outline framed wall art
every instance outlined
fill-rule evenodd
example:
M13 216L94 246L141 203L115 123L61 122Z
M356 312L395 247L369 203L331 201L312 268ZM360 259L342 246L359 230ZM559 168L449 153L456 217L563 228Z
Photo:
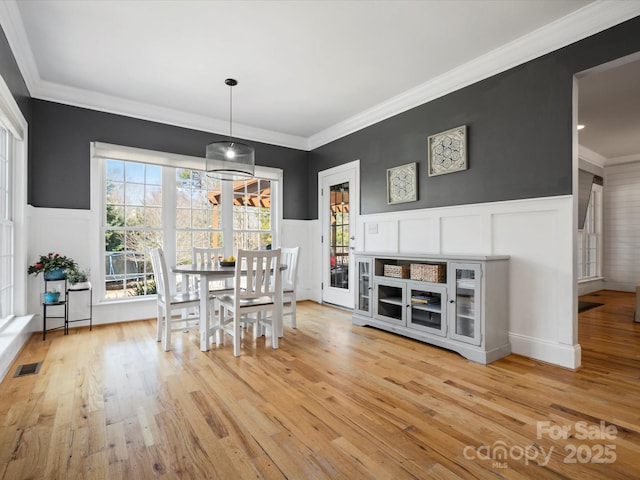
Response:
M428 137L428 172L429 176L433 176L455 172L467 169L467 144L466 146L467 131L466 124L459 127L443 132Z
M388 204L392 204L417 201L417 164L416 162L392 168L387 170L387 200Z

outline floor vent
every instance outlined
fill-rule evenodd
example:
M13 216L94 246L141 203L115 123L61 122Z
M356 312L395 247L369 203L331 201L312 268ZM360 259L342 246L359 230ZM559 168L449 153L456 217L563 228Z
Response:
M14 377L20 377L28 375L36 374L39 372L42 362L36 362L38 363L33 363L21 365L17 369L15 375L14 373Z

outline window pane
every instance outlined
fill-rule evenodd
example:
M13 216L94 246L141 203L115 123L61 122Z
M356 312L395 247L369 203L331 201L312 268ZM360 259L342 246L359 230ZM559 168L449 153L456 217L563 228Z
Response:
M212 213L211 210L206 210L200 209L198 210L192 210L192 228L202 229L203 228L211 228L211 217Z
M116 160L106 160L106 177L107 183L112 182L124 182L124 162Z
M260 217L258 212L254 211L255 209L251 208L247 213L247 228L251 230L258 230L260 226Z
M221 246L218 235L212 236L216 229L220 229L221 225L220 209L222 202L220 180L211 179L198 170L178 169L176 175L177 188L176 193L176 229L176 262L191 262L191 251L192 247L208 248ZM215 238L216 243L210 243Z
M329 237L330 264L324 268L328 267L330 271L331 287L349 289L348 280L348 252L349 238L348 234L349 228L349 182L330 186L330 239Z
M145 208L145 227L152 227L161 228L162 224L162 208Z
M189 229L191 225L190 209L184 208L176 208L176 228L181 229Z
M162 206L162 190L160 186L147 186L145 192L145 200L144 204L148 206Z
M182 188L176 188L176 203L177 207L184 208L190 208L191 205L190 192L189 190Z
M261 213L260 216L260 229L263 230L270 230L271 228L271 217L269 213L265 214L266 213Z
M149 165L145 165L146 173L146 184L151 185L162 186L162 167L154 165Z
M144 185L132 184L126 184L125 189L125 203L128 205L145 205Z
M271 181L256 178L250 180L234 182L234 205L233 210L234 216L233 220L234 234L234 252L239 248L248 249L263 249L268 248L272 245L271 198Z
M112 204L124 204L124 183L120 182L107 182L107 192L106 197L107 203Z
M125 182L129 184L137 183L138 184L144 184L145 174L144 175L145 164L133 162L125 162Z
M162 245L161 232L163 222L162 207L162 167L132 162L108 160L104 163L106 167L106 217L105 240L105 290L107 299L122 298L131 296L155 294L152 271L148 255L150 249Z

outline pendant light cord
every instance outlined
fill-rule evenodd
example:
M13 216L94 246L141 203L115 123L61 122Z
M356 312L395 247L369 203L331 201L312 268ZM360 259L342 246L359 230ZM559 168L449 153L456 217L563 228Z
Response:
M233 85L230 85L230 112L229 116L230 122L230 130L229 139L231 142L233 137L232 134L232 93Z

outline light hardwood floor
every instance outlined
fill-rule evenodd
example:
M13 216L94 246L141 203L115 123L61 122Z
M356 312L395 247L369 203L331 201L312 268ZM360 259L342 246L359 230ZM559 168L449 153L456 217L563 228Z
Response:
M194 333L178 334L173 351L165 353L154 340L154 321L145 321L71 330L69 337L54 331L45 342L35 333L15 364L43 361L39 374L12 379L15 365L0 386L0 479L174 479L267 479L544 478L640 478L640 324L632 323L633 295L604 291L589 300L607 304L580 315L580 340L583 350L583 368L575 372L513 355L487 366L475 364L454 353L371 328L351 326L349 313L308 302L299 303L297 330L287 328L279 350L271 350L262 339L244 342L242 356L235 358L230 340L225 347L202 354ZM597 438L608 434L610 438L581 439L582 426ZM571 429L566 438L553 439L561 428ZM587 460L615 460L604 464ZM552 428L538 434L545 424Z

